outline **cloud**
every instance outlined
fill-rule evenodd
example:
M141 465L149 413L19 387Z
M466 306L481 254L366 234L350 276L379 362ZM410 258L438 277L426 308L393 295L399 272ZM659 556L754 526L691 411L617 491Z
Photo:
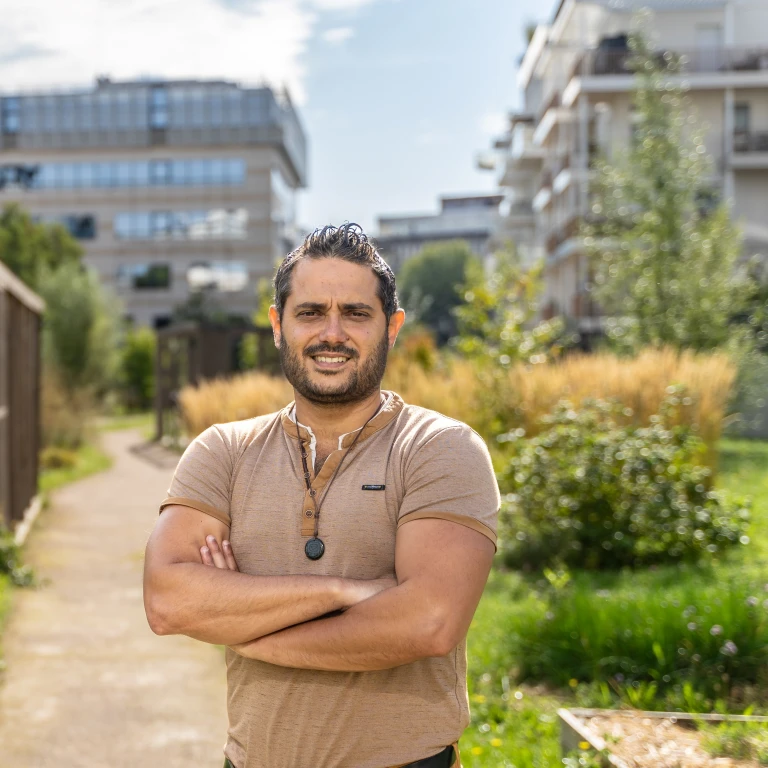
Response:
M304 101L304 52L320 15L307 0L227 0L226 4L216 0L71 0L67 3L48 0L13 0L4 2L0 49L9 53L0 58L0 81L4 93L38 88L82 86L91 83L97 74L107 74L116 80L131 79L144 75L189 79L225 78L252 85L265 81L274 86L288 85L296 102ZM316 0L328 4L342 0Z
M326 30L322 34L322 38L327 42L331 44L339 44L349 39L354 36L354 30L350 27L337 27Z
M491 136L502 134L508 127L508 118L506 114L502 112L487 113L480 118L479 126L482 133Z
M376 0L310 0L311 5L321 10L329 11L346 10L355 10L369 4Z

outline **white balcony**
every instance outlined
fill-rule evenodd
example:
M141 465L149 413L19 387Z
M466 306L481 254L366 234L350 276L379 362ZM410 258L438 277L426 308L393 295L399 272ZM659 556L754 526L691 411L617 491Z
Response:
M746 131L734 133L733 150L730 156L730 167L735 170L742 169L763 169L768 168L768 131L745 132Z

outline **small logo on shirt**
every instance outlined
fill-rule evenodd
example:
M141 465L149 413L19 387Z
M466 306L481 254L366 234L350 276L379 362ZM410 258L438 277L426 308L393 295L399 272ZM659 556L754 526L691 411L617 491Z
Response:
M380 484L366 484L362 486L362 491L384 491L386 486L384 484L378 485Z

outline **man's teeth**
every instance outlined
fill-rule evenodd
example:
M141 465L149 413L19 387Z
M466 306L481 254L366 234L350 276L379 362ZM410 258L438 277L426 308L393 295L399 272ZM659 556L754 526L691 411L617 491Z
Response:
M345 362L347 358L345 357L337 357L321 356L317 356L315 359L320 362L329 363L338 363Z

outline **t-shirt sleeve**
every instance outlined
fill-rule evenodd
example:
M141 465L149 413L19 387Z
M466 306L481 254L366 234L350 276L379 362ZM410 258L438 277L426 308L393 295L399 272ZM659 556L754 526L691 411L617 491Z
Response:
M215 425L208 428L191 442L180 459L167 492L167 498L160 504L160 512L169 505L176 504L191 507L211 516L230 526L230 490L233 462L229 446L221 429Z
M488 450L481 437L466 425L455 425L439 431L411 454L405 466L404 495L398 518L398 527L410 521L427 518L437 518L451 521L480 532L496 544L497 519L500 502L499 491Z

